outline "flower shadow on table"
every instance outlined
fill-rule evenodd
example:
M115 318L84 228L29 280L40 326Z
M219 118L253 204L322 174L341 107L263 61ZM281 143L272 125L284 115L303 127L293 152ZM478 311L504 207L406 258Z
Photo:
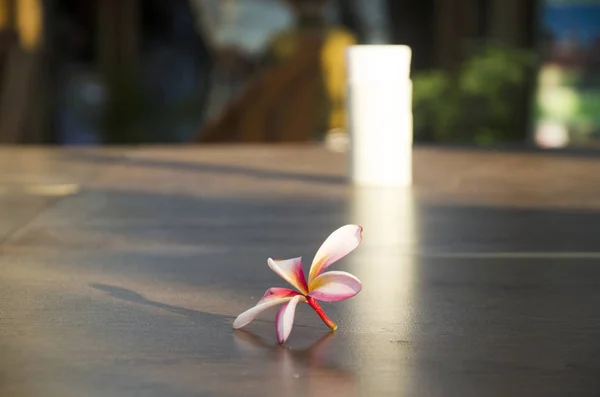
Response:
M308 347L291 349L283 345L268 342L247 330L235 330L234 335L234 340L241 353L245 356L253 357L260 356L268 367L267 371L281 381L281 392L285 395L294 395L301 390L307 396L339 395L352 397L357 395L357 381L356 376L352 371L341 368L326 358L331 354L332 348L331 344L335 338L335 331L331 331L322 336Z
M184 316L194 321L204 324L217 321L230 325L234 318L233 316L224 315L200 311L177 306L170 305L156 301L151 300L146 298L141 294L123 287L96 283L88 285L92 288L103 292L109 295L110 297L124 301L153 307L164 310Z
M171 305L156 301L151 300L145 297L141 294L132 290L123 287L98 283L92 283L88 285L94 289L105 293L109 296L113 298L132 303L148 306L167 311L184 316L198 324L203 325L210 325L208 324L223 326L230 330L232 324L236 317L234 316L208 312ZM260 319L253 320L258 323L269 324L269 325L274 323L271 321ZM316 326L306 325L298 325L299 328L317 328Z

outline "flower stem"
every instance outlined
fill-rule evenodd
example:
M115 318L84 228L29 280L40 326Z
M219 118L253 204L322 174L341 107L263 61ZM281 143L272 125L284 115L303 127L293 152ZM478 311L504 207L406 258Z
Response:
M315 299L311 297L306 297L308 303L316 312L323 321L330 329L335 330L337 329L337 324L331 320L323 310Z

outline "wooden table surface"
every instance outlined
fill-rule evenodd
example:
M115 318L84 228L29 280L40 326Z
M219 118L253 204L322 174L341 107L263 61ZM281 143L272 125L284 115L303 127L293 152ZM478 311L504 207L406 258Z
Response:
M428 148L415 150L415 186L407 190L353 188L345 181L346 157L315 146L254 146L153 147L98 149L0 148L0 397L191 396L475 396L600 396L600 160L592 156ZM274 308L242 331L232 331L233 318L254 304L269 286L286 286L266 265L266 258L303 256L308 263L327 234L347 222L364 225L364 244L331 269L349 271L362 279L363 291L351 300L323 306L340 327L332 335L308 306L299 306L292 335L283 347L275 343Z

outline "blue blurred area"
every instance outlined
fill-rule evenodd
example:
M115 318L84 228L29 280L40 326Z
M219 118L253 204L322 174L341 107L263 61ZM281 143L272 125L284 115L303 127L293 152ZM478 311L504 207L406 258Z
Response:
M575 36L581 45L588 46L593 45L595 40L600 37L600 2L597 4L545 4L542 9L542 16L543 22L547 28L557 40L567 40Z

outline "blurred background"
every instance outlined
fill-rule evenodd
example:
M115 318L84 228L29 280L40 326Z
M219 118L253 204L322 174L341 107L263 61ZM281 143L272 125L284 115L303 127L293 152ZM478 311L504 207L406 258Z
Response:
M413 50L415 142L488 145L533 143L542 147L596 146L600 136L600 0L166 0L0 0L0 143L78 145L165 143L197 144L220 142L302 142L323 140L332 133L346 134L345 93L345 48L354 44L406 44Z

